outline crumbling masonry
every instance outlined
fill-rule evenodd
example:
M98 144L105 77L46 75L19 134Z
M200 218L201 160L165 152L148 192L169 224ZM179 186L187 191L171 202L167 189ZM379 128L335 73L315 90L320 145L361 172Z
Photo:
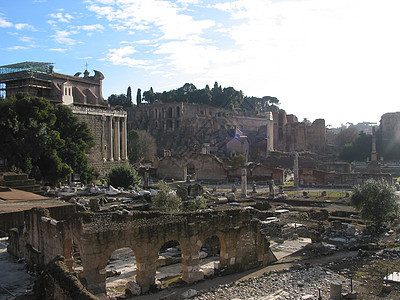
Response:
M220 243L220 259L221 269L227 272L234 272L277 261L269 246L269 241L260 231L258 220L252 219L251 213L246 210L240 209L195 213L184 213L171 215L157 212L136 212L131 215L120 215L115 213L99 214L76 214L73 218L63 221L57 221L49 217L48 211L44 209L33 209L26 213L25 228L10 230L10 242L8 251L18 257L25 257L28 263L43 266L59 255L63 255L68 266L72 269L73 263L72 250L73 242L79 248L87 289L94 294L106 293L106 266L111 255L117 249L128 247L132 249L135 255L137 263L137 274L136 281L141 286L142 292L146 292L155 283L156 265L160 249L167 241L178 241L181 247L182 255L182 279L189 283L203 279L204 275L199 265L199 252L206 239L213 236L217 236Z

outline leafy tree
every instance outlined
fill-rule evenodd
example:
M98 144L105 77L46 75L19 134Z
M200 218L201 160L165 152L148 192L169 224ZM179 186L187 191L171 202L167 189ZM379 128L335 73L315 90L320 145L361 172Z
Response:
M141 89L139 88L138 87L136 99L137 106L140 106L141 104L142 98L141 93Z
M152 209L164 212L171 213L175 213L180 211L181 210L182 202L181 198L178 196L172 191L167 183L163 181L160 181L158 185L159 185L159 189L157 194L152 198Z
M141 181L141 177L140 177L135 169L129 166L120 166L112 169L111 170L108 176L108 183L113 186L115 187L119 187L128 188L129 186L138 187Z
M339 133L336 135L335 142L339 150L339 152L343 149L344 145L349 144L353 144L351 143L355 142L359 135L359 131L353 126L349 126L349 127L344 129Z
M156 142L153 136L151 136L148 132L143 130L139 130L138 132L139 136L139 141L142 154L145 160L151 160L155 156L157 151L157 147Z
M132 105L132 93L130 85L127 89L127 96L126 94L127 99L127 103L125 103L129 106Z
M369 179L365 182L363 186L355 186L353 189L353 194L351 198L351 204L360 210L360 214L363 219L373 222L375 225L380 226L394 218L397 214L399 209L397 196L396 196L394 187L385 181Z
M57 149L64 146L64 142L60 137L58 132L52 129L56 120L56 116L49 102L43 98L35 97L28 94L20 93L15 96L4 100L0 102L0 139L2 142L2 147L0 147L0 157L7 159L9 167L18 169L39 179L44 177L52 183L65 179L71 172L70 168L62 162L58 154Z
M139 134L137 130L130 130L127 137L128 139L128 158L130 163L133 164L139 161L143 156L143 152L141 147Z
M115 106L120 105L120 106L127 107L131 106L132 103L128 101L128 97L124 94L116 95L117 94L113 94L109 96L107 101L111 106Z
M7 159L9 166L20 170L38 179L43 179L52 184L65 180L72 172L80 173L83 178L90 179L91 172L87 165L86 152L95 144L86 124L80 124L67 106L61 106L54 110L46 99L21 93L0 102L0 139L3 143L0 149L0 157Z
M365 159L371 155L372 135L368 135L362 132L361 131L357 139L352 143L344 145L340 154L340 158L341 158L349 162L354 161L362 161L367 160Z
M143 99L148 103L152 103L156 100L153 90L152 86L149 91L145 91L143 94Z
M201 209L205 209L207 207L206 200L203 196L198 196L193 200L187 201L186 204L186 211L197 211Z
M128 158L131 164L136 163L143 158L147 160L151 160L155 156L157 149L156 143L154 138L147 132L143 130L138 131L136 130L132 130L128 132Z
M73 114L71 109L66 106L58 106L55 111L56 121L53 127L54 130L58 130L60 137L64 142L63 147L56 147L57 150L62 161L71 167L74 173L79 174L82 181L89 182L92 180L93 169L88 166L87 154L91 148L95 145L93 137L86 123L79 122L77 117Z
M235 155L232 160L232 167L235 168L242 167L246 165L247 163L247 157L243 155L239 154L241 155Z

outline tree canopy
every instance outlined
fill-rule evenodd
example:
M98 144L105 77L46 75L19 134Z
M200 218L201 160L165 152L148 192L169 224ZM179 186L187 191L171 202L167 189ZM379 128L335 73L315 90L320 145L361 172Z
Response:
M52 184L65 180L72 172L81 173L84 179L89 179L91 172L88 167L85 153L93 146L93 139L86 125L79 123L67 106L61 106L54 110L46 99L20 93L13 97L0 101L0 139L2 143L0 150L0 157L7 160L8 166L29 174L37 179L43 179Z
M353 194L351 198L351 204L360 210L360 214L362 218L373 222L375 225L380 226L394 218L398 212L399 207L397 198L394 187L385 181L369 179L365 182L363 186L355 186L353 189Z
M128 107L132 106L132 97L130 93L130 99L127 95L123 94L117 95L115 94L111 94L108 98L107 100L108 102L111 106L115 106L119 105L124 107ZM129 90L128 91L129 93Z
M360 132L358 136L354 141L344 145L341 152L340 153L340 158L341 158L349 162L354 161L364 161L370 156L372 148L372 136L370 135L365 134L364 132Z
M253 97L244 97L243 92L242 91L238 91L232 87L221 88L223 87L216 82L211 90L208 85L202 89L198 89L193 83L186 83L180 88L169 91L165 91L161 93L154 93L152 86L150 90L143 92L143 100L149 103L160 102L165 103L176 102L195 103L206 104L229 109L240 109L260 112L271 111L271 109L277 109L277 105L279 104L279 100L275 97L265 96L261 98Z
M129 161L133 164L139 162L143 158L146 160L151 160L155 156L157 149L155 139L147 132L142 130L136 131L138 130L130 130L128 133L128 157Z

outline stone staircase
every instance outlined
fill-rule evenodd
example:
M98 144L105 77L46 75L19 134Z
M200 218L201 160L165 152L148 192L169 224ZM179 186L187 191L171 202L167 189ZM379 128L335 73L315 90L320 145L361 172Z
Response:
M37 182L33 179L29 179L27 174L18 174L11 172L0 172L0 186L21 190L34 193L41 193L42 191L40 185L35 183Z

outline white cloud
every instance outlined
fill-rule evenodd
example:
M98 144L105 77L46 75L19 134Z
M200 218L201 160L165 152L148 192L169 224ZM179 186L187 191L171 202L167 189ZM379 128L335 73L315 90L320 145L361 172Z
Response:
M190 39L192 36L202 34L207 29L215 25L215 21L211 20L203 20L197 21L191 16L184 13L184 8L179 6L171 1L149 0L127 0L125 1L117 1L115 6L110 6L94 4L89 5L88 9L96 13L99 17L103 17L112 23L113 26L117 26L121 29L125 28L132 31L141 31L149 29L153 27L158 28L161 32L163 39Z
M51 51L56 52L64 53L69 49L63 48L51 48L47 50Z
M8 50L24 50L28 49L28 47L22 46L12 46L14 47L9 47Z
M23 42L27 43L31 43L33 42L33 38L28 36L19 36L18 39Z
M56 42L61 44L70 45L70 46L75 44L78 43L77 41L69 37L69 36L78 33L76 32L72 32L64 30L57 30L55 34L51 36Z
M18 23L14 25L17 30L24 30L37 31L35 27L29 24L22 23Z
M11 27L14 25L12 23L7 21L2 17L0 15L0 28L4 28Z
M133 54L137 52L132 46L123 46L125 47L110 49L108 51L106 60L110 62L115 65L120 65L139 68L145 69L150 67L151 69L151 66L149 66L150 62L146 60L141 60L130 57Z
M77 28L82 30L89 31L101 31L105 28L100 24L94 24L92 25L88 25L78 26Z
M55 19L59 22L68 23L73 19L73 16L67 13L64 13L60 12L58 13L54 13L50 14L50 18L51 17ZM50 20L49 22L51 22Z

